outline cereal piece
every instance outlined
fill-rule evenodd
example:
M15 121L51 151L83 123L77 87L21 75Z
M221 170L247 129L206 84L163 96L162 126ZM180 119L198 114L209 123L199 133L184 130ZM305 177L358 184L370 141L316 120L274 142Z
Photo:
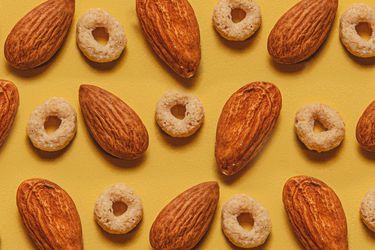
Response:
M334 110L326 105L322 104L312 104L305 106L298 111L296 115L295 124L296 132L300 140L305 144L308 149L317 151L318 152L323 152L328 151L340 145L344 138L345 132L345 125L343 121L338 112ZM319 121L326 130L321 132L315 132L314 127L315 121Z
M225 203L222 209L222 229L227 238L235 245L239 247L246 248L253 248L262 245L266 240L271 232L272 226L268 213L264 207L252 198L242 194L231 197L229 201ZM249 231L245 229L239 224L238 220L238 216L247 213L253 218L254 223L253 228Z
M109 62L113 61L119 58L126 45L127 41L124 30L120 23L112 16L107 12L101 9L91 9L80 18L77 24L77 43L80 49L86 57L92 61L100 63ZM93 31L98 28L105 28L109 36L107 44L103 45L96 41L93 35Z
M203 122L204 118L204 110L202 104L199 99L195 96L172 91L168 92L162 97L157 105L156 112L156 120L161 129L168 134L173 137L186 137L190 136L196 132L201 126ZM179 119L172 114L172 109L177 106L183 106L186 110L183 119Z
M255 1L251 0L219 0L219 1L214 10L213 16L213 20L214 26L218 32L221 36L228 40L237 41L243 41L252 36L259 28L261 24L261 14L259 5ZM233 22L232 11L237 9L241 10L245 12L245 16L242 20L238 22Z
M340 23L340 38L343 44L350 53L358 57L366 58L375 56L375 10L370 6L366 4L354 4L345 11L341 18ZM372 30L371 39L367 40L362 37L357 33L356 26L361 23L368 23Z
M375 188L368 191L363 199L361 204L360 211L361 218L363 222L371 231L375 232Z
M129 232L136 227L141 220L143 215L143 210L142 203L140 199L134 192L132 189L120 183L121 184L116 184L110 187L102 193L96 202L94 212L96 222L107 232L113 234L125 234ZM123 205L126 205L127 209L123 213L119 215L115 214L114 204L119 203Z
M54 97L49 99L39 106L32 112L28 122L27 129L27 133L33 145L38 149L51 152L60 150L66 147L74 137L76 133L76 126L77 120L76 113L73 107L66 101L62 98L58 97ZM45 121L50 117L57 117L61 122L58 128L54 132L48 133L45 128Z

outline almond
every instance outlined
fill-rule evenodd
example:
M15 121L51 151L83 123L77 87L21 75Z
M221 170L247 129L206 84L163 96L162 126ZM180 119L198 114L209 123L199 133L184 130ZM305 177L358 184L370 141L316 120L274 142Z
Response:
M275 85L265 82L254 82L244 86L232 95L226 103L223 109L217 125L216 142L215 155L218 166L223 174L228 175L233 175L240 171L248 162L256 156L270 136L272 132L280 113L282 103L282 99L280 91Z
M75 0L48 0L32 10L16 24L8 36L5 43L4 50L5 56L10 65L17 69L26 70L35 68L47 62L59 49L62 45L68 33L73 18L75 7Z
M314 54L320 47L327 37L334 20L338 5L338 0L302 0L293 7L280 18L272 30L268 38L268 49L269 53L276 62L284 64L294 64L305 60Z
M23 182L19 187L17 193L17 206L24 225L30 237L38 248L42 250L61 249L79 250L83 249L82 231L80 218L75 205L73 201L67 193L60 187L56 184L44 179L30 179Z
M347 250L348 248L347 227L345 214L339 199L333 190L320 180L311 177L303 176L299 176L289 179L286 183L283 192L283 203L294 232L296 236L305 249L310 250L326 249Z
M375 101L368 106L360 118L357 124L356 131L356 137L358 142L362 148L368 151L375 152Z
M178 74L184 78L190 78L194 76L199 65L201 56L200 47L200 40L199 27L193 9L187 0L136 0L136 11L145 36L155 53Z
M2 146L10 132L18 109L19 103L19 96L17 88L12 82L4 80L0 80L0 118L1 116L0 123L0 146Z
M150 233L150 240L151 246L155 249L191 249L200 241L207 231L215 213L219 197L219 185L215 182L206 182L195 186L182 193L169 203L159 214L153 224Z
M81 85L79 91L79 100L83 116L86 124L92 136L99 145L108 153L118 158L129 160L140 158L145 151L147 150L149 141L147 130L139 117L128 105L116 96L105 90L92 85Z

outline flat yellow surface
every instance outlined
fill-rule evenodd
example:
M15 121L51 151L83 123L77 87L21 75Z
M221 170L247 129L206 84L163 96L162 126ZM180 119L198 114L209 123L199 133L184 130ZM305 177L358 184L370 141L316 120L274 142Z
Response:
M290 228L282 205L281 194L283 185L290 176L305 174L320 178L333 188L341 199L347 217L350 249L369 249L375 246L375 237L361 223L358 210L362 198L369 189L375 187L375 155L361 152L355 139L355 129L358 118L367 106L375 97L375 61L353 59L339 42L338 18L352 2L348 0L340 1L338 14L329 38L317 55L303 64L287 67L274 65L267 52L266 43L269 32L279 17L296 2L291 0L279 1L256 0L261 6L263 17L262 27L251 40L241 43L228 42L220 38L211 26L211 16L216 0L191 0L200 25L202 58L198 76L191 80L183 80L171 72L153 53L143 37L136 15L134 0L77 0L74 22L67 40L61 50L51 62L39 69L29 72L17 72L8 66L3 55L3 45L7 35L15 23L41 0L18 1L0 0L0 6L0 78L14 81L19 89L21 101L14 127L6 143L0 150L0 232L3 250L32 249L32 244L25 232L16 207L15 196L17 187L23 180L34 177L46 178L57 183L69 193L75 202L81 218L86 249L149 249L148 233L152 223L157 214L172 198L193 185L210 180L217 180L220 185L220 201L214 221L207 235L197 249L229 249L233 248L221 232L220 221L221 205L234 194L245 193L255 198L268 209L273 223L272 234L262 249L299 249L298 244ZM283 108L275 131L268 144L244 171L232 178L226 178L217 172L214 156L216 124L224 103L231 94L245 84L256 80L273 81L280 89L283 96ZM85 127L78 105L78 88L83 82L96 84L118 95L136 111L145 123L150 136L150 145L145 158L134 162L124 162L108 156L95 144ZM79 16L91 7L99 7L111 12L124 26L129 41L126 50L120 61L104 66L98 66L86 61L75 44L75 25ZM70 147L58 154L42 153L32 147L26 135L25 130L29 115L34 108L52 96L63 96L74 106L79 114L77 135ZM328 153L318 155L305 149L297 140L293 128L295 112L303 105L315 102L326 103L341 113L346 125L346 137L342 146ZM124 236L112 236L104 233L93 220L93 206L98 195L107 187L117 182L122 182L134 188L141 197L144 205L144 220L131 234ZM196 94L204 104L206 115L204 126L195 136L187 139L173 139L165 135L154 122L154 108L159 99L166 90L180 90Z

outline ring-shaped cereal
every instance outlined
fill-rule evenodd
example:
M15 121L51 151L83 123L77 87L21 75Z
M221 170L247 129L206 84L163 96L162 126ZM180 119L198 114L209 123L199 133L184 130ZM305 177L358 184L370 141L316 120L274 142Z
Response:
M361 203L360 209L360 213L361 219L363 222L367 227L369 229L374 232L375 232L375 187L367 192Z
M213 22L215 28L221 36L228 40L237 41L243 41L252 36L259 28L261 24L261 13L259 5L255 1L251 0L220 0L215 7L213 15ZM245 12L245 16L242 20L238 22L234 22L232 19L232 10L239 9Z
M358 57L366 58L375 56L375 10L370 6L366 4L354 4L345 11L340 20L340 38L343 44L350 53ZM371 27L372 33L370 39L366 40L359 35L356 29L356 26L361 23L367 23Z
M60 150L66 147L75 136L77 128L76 129L77 118L76 112L72 106L64 99L59 97L54 97L49 99L35 109L30 116L27 127L27 133L33 145L40 150L52 152ZM48 133L45 128L45 123L49 117L57 117L61 122L59 126L55 131Z
M114 61L119 58L126 45L127 41L124 30L120 23L111 15L107 12L101 9L91 9L83 15L79 20L77 24L77 43L80 49L86 57L92 61L101 63ZM109 36L107 43L103 45L98 42L93 35L93 31L98 28L105 28Z
M267 239L270 233L272 228L272 224L270 218L266 209L254 199L245 195L242 194L234 196L228 201L223 205L222 212L222 229L227 238L235 245L242 248L253 248L262 245ZM251 230L247 230L240 225L238 221L238 217L242 214L246 214L246 213L250 214L254 222L253 226Z
M314 150L318 152L323 152L328 151L340 145L344 138L345 132L345 125L343 121L338 112L334 110L326 105L322 104L313 104L305 106L298 111L296 115L295 124L296 132L299 138L310 150ZM327 131L318 132L314 131L314 126L316 121L320 122Z
M102 229L109 233L114 234L125 234L135 228L141 220L143 216L143 207L140 198L136 195L132 189L128 187L123 184L119 183L112 186L105 190L100 196L97 200L95 205L94 214L96 222L100 225ZM127 207L126 211L120 215L116 215L113 207L115 203L119 203L118 202L126 205Z
M165 93L164 95L157 104L155 117L158 124L162 130L168 134L173 137L187 137L195 133L201 126L203 122L204 118L204 109L202 104L199 99L195 96L172 91ZM172 114L172 109L176 106L182 106L186 109L185 114L183 119L179 119Z

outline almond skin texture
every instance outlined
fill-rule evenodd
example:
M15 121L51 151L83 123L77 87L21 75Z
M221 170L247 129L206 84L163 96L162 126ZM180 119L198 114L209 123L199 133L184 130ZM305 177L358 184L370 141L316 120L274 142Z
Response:
M375 152L375 101L368 106L360 118L357 124L356 131L356 137L358 142L362 148L366 150L371 152Z
M347 226L345 214L339 199L333 190L320 180L311 177L303 176L298 176L289 179L284 186L283 195L283 203L294 232L297 238L305 249L310 250L348 250Z
M232 95L226 103L219 119L217 128L215 154L217 163L219 168L222 173L229 176L237 173L253 159L261 149L270 136L272 132L280 113L282 103L282 99L280 91L275 85L265 82L254 82L244 86Z
M149 141L148 133L144 125L138 115L124 102L116 96L105 90L92 85L81 85L79 92L79 100L83 116L86 124L92 136L99 145L108 153L120 159L131 160L140 158L147 149Z
M68 194L60 187L56 184L44 179L30 179L23 182L19 187L17 193L17 206L24 225L30 237L38 248L42 250L61 250L65 249L74 250L83 250L82 230L80 218L74 203Z
M5 57L10 65L17 69L23 70L27 70L35 68L47 62L59 49L62 45L67 35L72 22L75 8L75 0L48 0L32 10L17 23L7 37L4 48Z
M200 40L199 27L193 9L187 0L136 0L136 11L145 36L155 53L178 74L184 78L190 78L194 76L200 63L201 56L200 47Z
M269 53L277 63L288 64L294 64L305 60L314 54L320 47L327 37L335 18L338 5L338 0L302 0L293 7L280 18L272 30L268 38L268 49Z
M215 182L206 182L195 186L182 193L169 203L159 214L153 224L150 233L150 242L152 247L159 250L164 249L174 249L185 250L192 249L202 238L208 230L216 210L219 198L219 185Z
M17 88L12 82L4 80L0 80L0 146L2 146L9 134L13 124L18 109L19 103L19 96Z

